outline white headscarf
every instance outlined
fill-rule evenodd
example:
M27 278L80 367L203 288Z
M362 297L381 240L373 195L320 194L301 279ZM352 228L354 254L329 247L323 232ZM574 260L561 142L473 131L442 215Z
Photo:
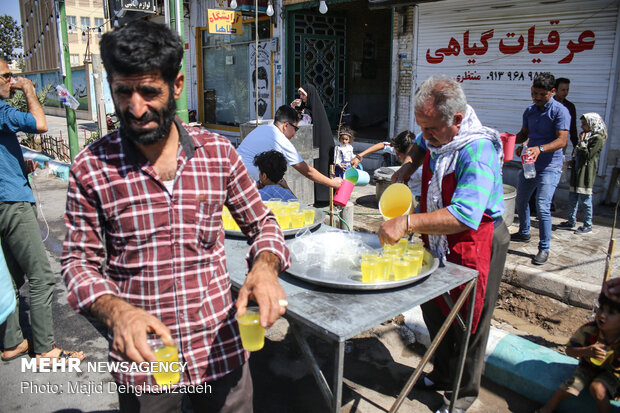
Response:
M582 115L582 118L584 118L590 129L590 131L586 132L583 142L587 143L590 138L593 134L601 134L604 141L607 137L607 129L604 121L598 113L590 112Z
M429 185L427 196L427 212L432 212L443 208L442 193L441 187L444 176L448 175L454 171L460 150L467 145L476 140L481 139L489 139L493 144L500 160L500 165L503 164L503 155L502 142L499 134L496 130L483 126L479 120L474 110L471 106L467 105L467 109L459 130L458 134L447 144L437 147L427 143L427 147L433 157L436 158L434 173ZM449 252L447 238L445 235L432 235L428 235L431 252L442 261Z

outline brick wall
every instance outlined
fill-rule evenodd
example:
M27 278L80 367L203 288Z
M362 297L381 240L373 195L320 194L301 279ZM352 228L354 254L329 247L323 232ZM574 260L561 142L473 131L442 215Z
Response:
M395 69L393 72L393 93L395 93L394 108L394 134L409 128L410 118L412 115L411 104L411 95L413 91L413 13L414 7L410 6L396 11L394 14L393 30L393 61Z

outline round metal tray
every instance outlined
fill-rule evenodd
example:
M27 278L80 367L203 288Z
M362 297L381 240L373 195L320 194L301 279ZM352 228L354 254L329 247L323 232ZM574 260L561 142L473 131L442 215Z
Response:
M311 230L315 228L321 224L325 220L326 214L321 210L316 208L310 207L303 207L307 209L311 208L315 210L315 218L313 223L309 225L298 228L288 229L282 230L285 237L293 236L302 231L306 230ZM235 230L225 229L225 235L235 237L245 237L245 234L239 230Z
M361 273L359 269L359 264L335 265L330 264L330 257L322 257L322 259L310 259L302 263L296 261L293 253L291 266L286 272L291 275L306 282L338 289L355 290L378 290L394 288L421 281L431 275L439 267L439 260L425 250L423 266L419 275L402 280L365 283L361 282ZM360 233L353 233L356 239L361 238L362 242L371 248L382 248L376 234ZM324 240L319 238L331 233L338 234L352 234L342 231L331 231L314 233L301 238L314 237L318 243L324 244ZM286 240L289 248L295 249L294 245L299 239ZM337 250L345 246L341 245L333 245L333 250Z

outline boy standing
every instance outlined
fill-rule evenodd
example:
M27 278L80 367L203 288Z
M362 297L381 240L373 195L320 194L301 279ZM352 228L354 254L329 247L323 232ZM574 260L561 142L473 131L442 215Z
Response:
M599 297L599 308L597 309L595 321L586 324L579 328L572 336L566 349L566 355L579 358L579 365L571 378L564 383L560 387L552 397L539 412L544 413L552 412L562 401L572 395L577 397L587 386L595 401L599 412L611 412L610 399L617 397L620 383L620 303L610 299L602 292Z

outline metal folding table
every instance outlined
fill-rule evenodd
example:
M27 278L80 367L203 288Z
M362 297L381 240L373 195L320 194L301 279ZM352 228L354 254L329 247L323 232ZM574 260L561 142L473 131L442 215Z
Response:
M293 333L310 365L312 372L331 411L339 413L342 402L342 389L345 341L435 297L443 295L452 307L452 311L418 366L392 407L391 412L396 411L421 374L425 364L429 361L448 328L455 318L468 334L471 329L472 311L468 312L467 320L463 322L458 313L468 296L473 304L475 297L475 287L478 275L477 271L464 267L449 263L441 267L425 280L392 290L354 291L330 289L300 281L285 273L280 275L279 281L286 293L289 304L285 317L289 320ZM311 333L328 341L336 343L337 348L334 363L334 373L331 390L302 331ZM225 239L226 257L228 268L234 289L239 289L244 282L246 270L244 258L248 250L248 243L243 239ZM459 363L459 373L454 383L453 402L460 382L467 344L467 339L461 343L461 355ZM465 289L456 303L452 303L447 292L466 283Z

